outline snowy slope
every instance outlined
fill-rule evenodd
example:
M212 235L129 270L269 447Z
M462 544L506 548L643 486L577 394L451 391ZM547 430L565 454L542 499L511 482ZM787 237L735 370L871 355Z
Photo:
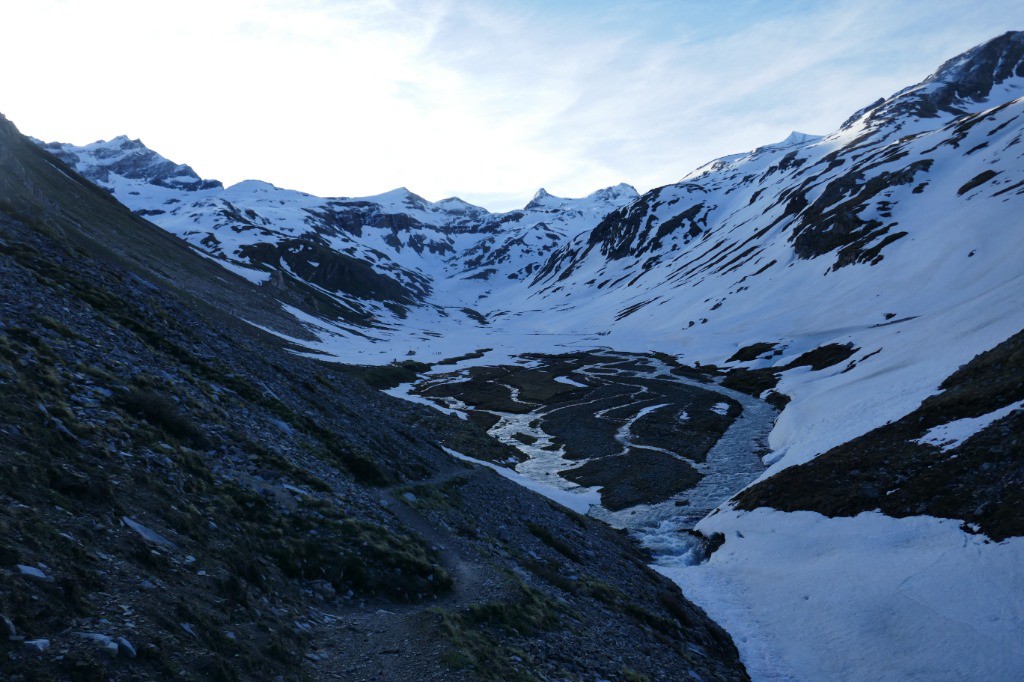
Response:
M752 679L759 681L843 682L916 680L932 682L1016 680L1024 678L1024 646L1019 635L1024 626L1020 597L1024 592L1024 539L1017 538L997 543L963 532L955 521L922 516L899 520L870 511L854 517L830 519L811 512L785 513L762 509L749 513L726 512L706 519L699 527L706 532L725 532L729 538L706 565L658 567L733 635Z
M911 410L958 366L1024 327L1024 281L1020 264L1024 255L1024 98L1021 33L1004 39L1004 50L994 54L986 46L947 64L931 78L859 113L836 132L823 138L793 134L784 142L706 164L675 185L655 189L566 244L542 268L532 283L537 298L572 308L546 323L579 330L582 325L612 330L605 343L617 347L642 345L677 353L688 361L722 364L740 348L758 342L775 344L773 351L746 367L783 366L800 354L827 343L854 344L853 362L815 373L803 368L785 372L778 389L792 397L770 440L779 466L797 463ZM963 72L972 74L970 97L957 96ZM984 93L976 82L985 65L993 67ZM1017 76L994 82L1007 71L1007 57L1015 58Z
M780 368L779 391L792 398L771 436L773 471L802 461L910 411L958 366L1024 327L1021 217L1024 213L1024 33L1009 33L949 61L930 77L856 113L836 132L821 137L795 132L784 140L710 162L676 183L638 196L629 185L611 187L581 199L561 199L541 190L523 210L496 215L455 198L432 203L404 188L362 198L322 198L252 180L224 188L124 137L81 147L52 143L44 146L111 191L128 206L273 293L296 283L332 299L352 314L340 320L314 306L293 310L322 337L310 348L348 361L384 362L412 352L428 359L485 347L506 353L602 345L624 350L658 350L678 355L686 362L725 364L740 348L760 342L772 350L738 366ZM781 368L799 355L824 344L853 344L852 362L818 371Z
M837 132L820 138L794 135L782 143L718 160L612 214L593 230L572 240L547 263L533 283L539 297L562 306L558 330L593 324L611 329L604 342L615 347L669 348L689 361L779 370L779 390L792 398L772 431L767 485L803 468L794 466L908 415L962 365L1024 327L1024 33L1007 34L944 64L932 77L858 113ZM952 515L920 494L935 479L936 497L963 495L966 514L1020 519L1019 391L997 396L988 382L978 382L975 398L958 402L956 419L910 429L919 449L909 452L899 438L878 436L872 461L850 446L826 490L804 477L800 494L837 518L812 512L725 508L697 525L705 533L722 533L726 543L705 564L687 566L687 552L661 558L659 567L730 631L754 680L1015 680L1024 677L1023 537L987 538L974 524L922 514ZM826 344L851 344L856 350L847 361L816 371L805 367L783 370L797 355ZM903 495L911 504L896 518L868 511L854 515L828 497L842 491L867 510ZM972 462L957 448L970 441L1005 444L1007 468L992 469L996 451L976 452ZM902 447L917 475L892 470L890 457ZM1019 354L991 369L996 376L1020 375ZM728 362L739 349L764 342L754 360ZM979 484L990 470L998 472L995 484ZM775 484L775 499L796 490ZM840 463L825 455L818 472ZM863 487L863 475L885 487Z
M486 280L496 273L515 280L528 278L552 252L566 240L593 226L613 209L631 202L639 196L634 188L624 184L600 190L580 199L567 199L555 197L541 188L523 210L503 214L488 226L490 234L451 258L450 264L457 277Z

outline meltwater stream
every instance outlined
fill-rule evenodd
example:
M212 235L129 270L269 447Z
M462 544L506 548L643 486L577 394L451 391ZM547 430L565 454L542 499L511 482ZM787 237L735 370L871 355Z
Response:
M760 456L768 450L766 442L778 412L769 404L745 394L711 383L704 383L673 374L670 367L657 358L606 352L596 354L601 360L576 369L578 378L625 384L632 380L660 380L713 391L741 403L742 412L713 446L703 462L690 462L703 476L697 484L660 503L635 505L615 512L597 505L591 505L588 515L630 531L653 553L657 566L690 565L701 558L698 544L688 531L699 521L760 476L766 470ZM579 465L580 461L564 458L564 451L542 427L541 413L549 416L562 409L587 409L589 401L583 400L568 406L555 406L524 414L499 413L501 419L488 433L524 452L530 458L516 466L517 473L548 488L594 496L594 489L581 487L562 478L558 473ZM630 384L631 388L613 407L601 400L592 400L594 417L623 408L634 411L634 416L619 427L615 439L625 448L648 449L679 456L654 444L634 442L631 427L639 417L665 405L642 385ZM448 406L458 409L467 407L457 401L449 401ZM557 377L556 381L578 383L567 377ZM517 399L518 390L509 387ZM405 389L397 395L408 397Z
M668 566L693 563L697 559L694 539L686 530L692 529L700 520L760 476L766 469L759 454L767 452L767 439L778 413L771 405L750 396L716 385L701 384L685 378L675 377L678 381L717 391L740 402L744 410L708 453L701 481L683 494L690 504L681 507L670 501L654 505L643 505L613 513L600 507L592 507L589 515L602 519L614 526L627 528L653 553L658 565Z
M643 504L614 512L596 505L591 507L589 515L602 520L615 527L628 529L651 551L660 566L689 565L702 558L693 534L687 533L703 518L759 477L766 468L760 456L768 452L768 437L778 413L770 404L746 394L711 383L705 383L670 373L672 369L656 358L646 358L653 365L652 372L640 375L628 370L617 370L620 375L654 377L717 392L740 403L743 411L710 450L704 462L698 468L704 477L694 486L665 502L649 505Z

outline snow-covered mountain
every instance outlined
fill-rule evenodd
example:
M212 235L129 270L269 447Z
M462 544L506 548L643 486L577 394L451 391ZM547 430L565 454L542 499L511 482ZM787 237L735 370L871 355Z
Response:
M552 252L566 240L591 226L614 208L628 204L639 196L634 188L624 183L594 193L581 199L566 199L553 196L541 188L523 210L502 214L489 224L488 235L473 244L451 261L455 277L487 280L495 274L511 279L528 278Z
M188 166L175 164L136 141L123 136L82 146L51 143L42 146L94 182L111 191L125 205L251 281L282 286L301 282L333 297L355 314L345 320L370 325L405 315L406 307L427 304L448 305L446 297L430 297L437 283L451 278L487 281L493 277L518 278L529 275L558 246L608 213L639 196L632 187L621 185L599 191L583 199L560 199L541 190L523 210L495 214L454 197L432 203L403 187L378 195L355 198L323 198L250 179L225 188L219 181L202 179Z
M766 344L745 366L781 368L801 353L831 342L857 348L850 362L825 373L786 371L778 388L793 398L772 435L775 457L794 464L858 434L867 423L876 425L903 415L935 390L941 380L980 351L995 345L1024 326L1024 231L1024 34L1013 32L949 61L922 83L864 109L829 136L815 137L794 133L786 141L708 163L675 184L653 190L567 242L544 265L531 283L535 300L572 301L573 313L551 321L575 328L583 322L612 331L605 341L617 348L642 329L646 343L702 362L722 364L744 346Z
M1024 32L1006 34L947 62L925 81L858 111L834 133L820 137L793 134L783 142L707 163L673 185L652 190L562 246L531 281L533 306L561 311L544 319L549 333L589 326L610 330L601 340L612 347L667 350L687 360L747 370L732 376L791 398L770 433L769 470L737 500L699 522L697 530L725 538L725 546L700 567L665 560L660 567L735 635L753 679L1019 679L1024 672L1024 649L1020 645L1023 542L996 523L1019 523L1024 385L1019 350L1024 313ZM842 351L837 360L809 367L794 360L811 350Z
M750 391L786 405L769 436L768 470L733 507L707 517L698 527L729 539L704 567L660 566L733 633L755 678L836 679L873 678L870 657L882 655L895 679L1017 679L1024 669L1019 633L1024 614L1005 604L1020 593L1021 538L996 543L976 536L994 514L1019 518L1020 453L1020 341L1009 341L1024 325L1024 32L1009 32L948 61L927 79L857 111L834 133L818 136L794 132L782 141L711 161L674 183L639 195L624 184L578 199L559 199L542 190L521 210L497 215L454 198L431 203L403 188L368 198L321 198L251 180L225 189L125 138L79 147L52 143L43 145L134 210L274 295L284 287L305 287L337 302L350 316L289 308L319 339L303 346L350 363L382 363L407 354L429 361L489 348L477 364L493 364L513 354L600 348L667 353L690 365L714 365ZM1004 443L990 461L976 458L982 441ZM923 475L942 484L907 491ZM829 362L797 361L815 351ZM828 503L812 497L828 487ZM897 471L897 454L911 463Z
M783 367L796 356L827 343L855 348L850 364L828 372L784 371L778 390L793 398L772 435L774 460L794 464L911 410L958 366L1024 326L1020 270L1024 205L1024 98L1024 33L1010 32L944 63L932 76L856 113L831 135L817 136L794 132L783 141L705 163L678 182L638 196L628 184L604 189L581 199L557 199L542 189L523 209L497 215L455 198L430 202L404 188L365 198L322 198L252 180L225 188L125 137L80 147L55 143L43 145L133 209L243 276L276 288L298 284L334 298L353 314L340 321L327 314L304 318L324 339L315 349L347 360L385 361L405 352L433 357L484 347L548 351L559 344L610 345L621 350L662 350L696 362L723 364L744 347L761 343L765 352L732 363L750 368ZM378 326L370 334L358 324Z

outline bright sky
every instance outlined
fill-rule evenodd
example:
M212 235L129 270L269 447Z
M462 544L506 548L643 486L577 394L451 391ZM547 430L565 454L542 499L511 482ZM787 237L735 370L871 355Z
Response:
M42 0L0 0L0 110L28 135L79 144L126 134L174 161L189 164L201 175L230 184L251 177L324 196L370 196L402 185L434 201L454 194L497 211L522 206L540 186L559 196L581 196L621 181L643 190L672 182L710 159L783 139L791 131L831 133L856 109L924 78L946 59L1007 30L1024 28L1024 4L1018 0L657 0L464 0L177 0L173 2Z

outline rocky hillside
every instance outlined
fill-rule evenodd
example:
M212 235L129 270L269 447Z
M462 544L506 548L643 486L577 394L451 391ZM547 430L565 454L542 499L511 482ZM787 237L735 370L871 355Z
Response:
M5 120L0 127L0 410L0 585L0 655L5 679L387 679L677 679L684 673L703 679L747 679L731 640L668 581L645 567L650 558L625 536L445 453L438 444L478 451L501 447L476 428L429 409L389 398L327 365L293 356L275 338L237 320L239 314L286 331L295 323L262 301L258 290L144 221L20 136Z
M996 541L1024 535L1024 330L958 369L939 386L941 390L906 416L834 448L810 462L784 470L737 496L737 508L751 510L764 506L787 511L808 510L831 516L851 516L877 509L898 518L924 514L962 521L965 532L982 533Z

